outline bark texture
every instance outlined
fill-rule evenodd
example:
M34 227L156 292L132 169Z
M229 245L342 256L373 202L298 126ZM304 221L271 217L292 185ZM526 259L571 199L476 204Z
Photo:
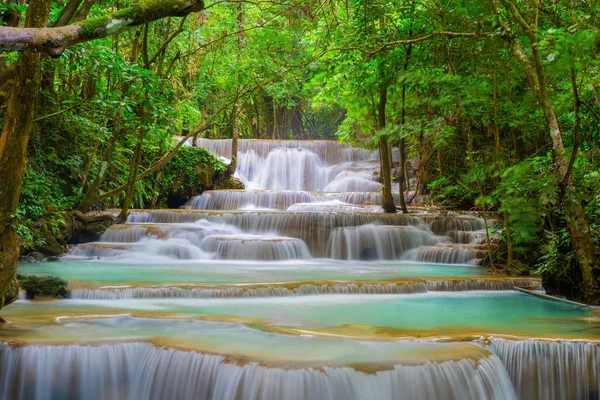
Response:
M0 51L22 51L26 49L34 51L46 53L54 57L60 56L66 48L79 43L117 34L127 29L163 18L173 16L178 17L185 16L191 13L201 11L204 7L204 2L200 0L141 0L128 7L102 17L87 19L67 26L59 27L36 29L32 27L21 28L7 27L0 27Z
M504 38L509 44L514 57L518 60L528 76L530 85L537 96L545 117L552 145L553 160L555 177L559 190L563 191L563 207L567 222L567 227L579 262L583 283L584 299L590 303L598 303L600 296L599 284L597 278L600 274L600 268L597 252L583 205L576 190L574 181L569 173L570 169L563 140L561 129L549 93L546 79L546 75L534 24L528 23L515 2L508 0L493 0L496 12L500 16L499 20L504 31ZM504 10L515 20L514 24L519 26L529 41L529 52L526 52L521 40L515 36L513 27L503 18L499 3L503 6Z
M19 241L16 231L14 220L26 166L27 145L33 122L36 99L41 80L41 65L40 54L25 50L21 55L17 64L15 80L8 106L5 122L0 137L0 176L2 180L0 187L0 308L16 300L18 293L18 286L16 280L16 269L19 256ZM50 0L31 2L27 16L25 29L31 29L45 26L50 8Z
M396 213L396 208L393 199L391 188L391 160L389 146L386 136L382 134L379 138L379 146L381 170L383 178L383 197L382 206L385 213ZM386 114L385 110L387 102L387 87L381 87L380 92L378 108L378 123L380 131L386 127Z

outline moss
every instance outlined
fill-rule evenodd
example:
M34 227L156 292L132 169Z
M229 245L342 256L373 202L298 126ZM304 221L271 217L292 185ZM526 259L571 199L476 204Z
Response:
M67 290L68 282L60 278L51 276L40 277L36 276L21 274L17 274L17 278L19 282L19 286L26 292L27 299L31 300L37 297L65 298L67 295Z
M101 17L91 18L81 22L79 30L79 35L83 40L90 39L94 38L98 36L97 31L100 30L104 30L110 19L110 16L103 16Z
M178 207L182 205L193 196L200 194L205 190L213 187L216 181L226 172L227 166L206 149L198 147L182 147L174 157L169 162L161 172L161 176L158 187L160 196L159 204L164 205L166 200L168 207Z
M80 23L79 35L84 40L106 35L111 35L117 33L130 26L136 26L162 18L169 16L183 16L193 12L200 11L203 7L203 2L198 0L192 2L191 6L185 8L181 7L189 2L182 0L140 0L138 3L105 16L88 19Z

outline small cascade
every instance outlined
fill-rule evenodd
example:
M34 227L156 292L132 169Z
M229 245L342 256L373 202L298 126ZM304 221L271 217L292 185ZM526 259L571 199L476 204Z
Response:
M376 205L380 206L382 203L382 193L378 192L348 192L344 193L335 193L335 199L339 200L346 203L361 205ZM398 205L400 201L400 197L398 193L393 193L394 202Z
M313 212L342 212L346 213L355 212L365 212L368 210L364 207L342 202L338 200L331 200L329 201L316 202L308 203L297 203L290 206L286 211L295 212L304 212L308 211ZM381 209L380 207L377 208Z
M108 228L101 238L101 242L114 243L126 243L139 242L146 239L163 239L161 240L175 239L184 240L195 246L200 247L204 238L215 235L227 235L242 234L241 230L231 225L218 222L212 222L205 220L200 220L193 223L153 224L136 224L114 225Z
M295 149L300 148L314 153L322 160L328 164L339 164L345 162L349 162L378 159L378 153L375 151L353 148L336 141L305 141L283 140L254 140L242 139L238 141L238 159L243 159L242 154L251 152L261 157L266 157L273 151L280 148L291 149ZM231 140L213 140L198 138L196 144L200 147L204 147L213 153L219 156L231 159Z
M269 191L247 190L221 190L219 191L205 191L202 195L194 197L188 202L187 206L192 209L209 210L238 210L244 207L252 206L256 208L263 208L277 210L286 210L294 204L325 200L324 196L320 196L311 192L301 191Z
M489 291L497 291L512 290L517 287L524 287L536 290L541 289L541 281L537 280L519 279L496 279L492 280L484 279L461 279L457 280L425 280L427 291L469 291L474 290L478 291L482 290Z
M338 283L288 284L251 285L200 287L151 287L88 289L72 289L68 296L73 299L98 300L168 298L228 298L251 297L276 297L339 294L406 294L423 293L429 291L478 291L485 290L490 291L511 290L516 287L541 288L541 282L537 280L517 279L462 279L458 280L433 280L379 283Z
M148 223L161 224L168 224L198 221L202 219L215 224L223 224L240 229L246 234L271 234L275 232L280 236L300 239L306 243L314 257L327 257L330 253L328 242L332 231L337 228L344 227L353 227L370 224L402 226L413 226L422 225L422 220L415 216L400 214L357 213L307 212L255 212L251 213L243 212L230 212L198 211L184 210L180 211L172 210L156 210L149 213L146 218ZM139 220L138 216L133 218Z
M204 259L214 257L222 259L243 259L246 251L248 260L282 260L314 257L323 258L366 260L404 259L432 263L473 264L484 258L486 251L485 244L457 244L450 241L450 237L435 236L430 230L431 221L426 214L417 215L374 213L368 206L359 206L335 200L321 202L295 203L288 212L274 211L224 211L158 210L140 213L131 213L127 224L111 226L102 237L100 242L78 245L69 255L77 257L120 257L129 252L166 256L177 259ZM449 217L457 219L462 227L477 227L478 219L466 217ZM479 233L471 238L480 238Z
M444 215L440 216L435 216L427 218L425 217L432 231L437 235L446 236L452 235L456 231L479 231L485 229L485 224L483 218L478 218L465 216L451 215Z
M324 192L377 192L381 190L381 183L375 181L373 170L361 171L355 171L350 169L346 169L338 173L332 181L326 185Z
M258 160L253 163L241 163L238 167L239 177L248 189L277 190L323 190L336 174L337 166L329 166L323 163L317 154L301 148L277 148L268 154L264 160Z
M98 258L136 256L142 254L146 256L163 256L171 259L186 260L208 259L214 256L210 251L207 252L203 246L204 239L210 236L219 235L232 235L242 233L239 229L230 225L201 220L194 223L180 224L138 224L112 225L102 236L100 242L95 242L78 245L70 252L70 256L77 257ZM133 220L139 220L132 213Z
M159 237L163 238L165 235L164 231L158 227L144 226L114 226L108 228L102 235L100 239L101 242L114 243L130 243L137 242L150 237L158 238Z
M236 260L257 260L274 261L298 259L306 259L311 257L310 252L307 246L302 240L295 238L271 236L251 235L246 234L242 235L231 235L209 236L204 239L201 246L207 251L216 254L219 259Z
M510 380L499 358L491 355L477 359L462 359L454 361L428 362L418 365L397 365L392 368L372 373L361 372L348 367L333 367L286 369L265 367L253 362L244 364L227 362L226 357L172 349L158 348L146 343L126 343L120 344L49 346L37 345L21 347L0 346L0 363L3 372L0 376L0 400L25 399L39 400L76 398L90 400L117 399L158 399L280 400L338 399L342 400L363 399L440 399L457 400L516 399Z
M147 223L150 217L150 212L138 211L129 214L127 218L127 223L133 224L138 223Z
M141 288L93 289L75 289L70 292L70 298L76 299L99 300L149 298L226 298L249 297L276 297L333 294L403 294L422 293L427 291L425 282L404 282L402 283L370 283L316 284L304 284L294 287L270 285L258 286L239 286L208 288L183 288L175 287Z
M358 260L379 259L398 259L409 250L436 243L440 240L429 232L410 226L392 226L368 224L355 227L344 227L334 229L331 233L329 241L330 257L337 259L354 259Z
M209 190L191 199L186 206L190 209L207 210L240 210L252 207L259 210L263 209L288 211L291 205L331 201L337 200L349 204L361 206L380 206L382 202L382 193L366 192L328 193L284 190L280 191L246 190L221 190L215 191ZM399 195L395 192L393 195L395 202L399 204ZM147 222L143 218L136 222Z
M168 239L164 240L146 239L139 242L131 243L110 243L98 242L82 244L78 245L71 250L69 256L75 258L79 257L92 258L127 258L136 257L140 258L149 257L164 257L169 259L182 260L190 260L209 259L213 257L213 254L208 253L184 239Z
M503 362L512 380L517 394L520 399L545 400L579 400L600 399L600 343L596 342L527 340L517 341L498 339L492 339L492 343L489 347Z
M446 234L454 243L461 244L473 244L486 243L486 234L485 230L465 231L457 230L447 232Z
M468 248L449 245L445 246L432 246L415 248L406 254L404 258L412 261L433 263L452 264L475 264L485 256L485 252L481 250L475 250Z

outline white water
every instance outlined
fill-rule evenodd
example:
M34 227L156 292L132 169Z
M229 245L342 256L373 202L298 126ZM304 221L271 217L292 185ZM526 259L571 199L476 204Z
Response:
M219 259L236 260L278 260L305 259L311 257L309 249L301 239L273 236L251 235L245 235L230 235L210 236L205 238L202 243L202 247L208 251L216 254Z
M224 357L169 349L156 348L149 344L131 343L93 346L29 346L18 348L0 346L0 364L3 372L0 378L0 400L11 400L19 398L41 400L78 398L83 399L179 399L259 400L368 399L451 399L460 400L515 399L510 380L500 360L493 355L477 360L463 359L458 361L428 362L421 365L397 365L392 369L368 374L345 367L333 367L289 369L266 368L255 363L244 364L228 363Z
M329 241L330 257L337 259L398 259L409 250L439 242L439 238L428 232L412 226L387 226L369 224L356 227L347 227L337 228L332 231Z
M364 192L321 193L316 192L281 190L283 191L241 190L225 190L211 191L205 191L202 195L192 198L187 205L190 209L209 210L239 210L253 208L257 209L290 210L291 206L297 205L298 203L307 204L337 200L347 204L362 206L377 206L381 205L382 199L382 193ZM395 203L399 202L399 198L398 194L394 194Z
M585 400L598 398L600 358L600 347L595 342L572 342L492 339L490 350L496 354L476 361L465 359L458 361L427 362L421 365L397 365L392 369L368 374L344 367L302 368L293 369L266 368L255 363L241 364L228 362L224 357L155 347L145 343L90 345L34 345L15 348L0 344L0 399L9 400L21 398L38 400L79 398L92 399L316 399L492 399L552 400L556 399Z
M484 255L477 246L468 247L479 235L468 233L483 229L483 220L474 217L419 215L383 215L377 204L381 203L380 183L376 181L379 167L374 152L358 150L332 142L264 141L241 141L238 155L238 172L248 191L210 191L191 200L187 208L208 210L204 212L160 210L131 213L127 222L133 226L112 226L102 237L100 242L76 247L70 254L74 257L127 259L128 254L136 258L141 254L180 260L218 259L275 261L314 258L351 259L404 259L421 262L466 264L478 262ZM204 145L220 156L230 156L230 142L199 140ZM234 212L215 212L220 209L239 210ZM451 246L454 241L465 246ZM409 225L415 228L398 229Z
M180 285L167 281L151 284L153 270L127 287L83 288L71 290L69 303L103 311L125 309L149 313L178 301L188 304L170 311L179 318L218 301L224 318L264 301L263 308L277 308L274 319L293 322L300 330L308 318L306 306L318 313L315 297L325 295L340 307L358 302L362 296L378 294L382 307L374 310L373 325L389 326L383 320L406 322L409 312L395 314L395 309L386 305L386 295L405 295L419 305L419 299L442 294L438 291L510 290L517 286L539 286L539 280L435 279L406 282L345 282L351 276L370 273L377 265L356 260L412 260L417 269L424 262L451 264L475 264L484 257L485 229L483 219L455 214L386 215L373 208L382 203L374 152L352 149L333 142L240 141L238 172L249 191L209 191L191 200L187 207L206 211L157 210L131 213L127 224L110 228L99 242L77 246L70 256L121 259L125 269L137 269L139 263L160 263L164 260L184 260L163 265ZM329 365L324 353L304 342L315 336L284 335L263 331L279 359L267 367L251 362L252 357L233 358L157 347L147 343L54 346L32 345L21 347L0 346L0 399L226 399L513 399L579 399L598 398L598 346L588 343L493 340L488 348L497 355L476 356L468 352L456 352L451 359L424 358L416 362L384 362L378 372L366 373L347 367ZM210 270L207 259L254 261L237 274L248 274L248 282L269 282L288 265L310 271L316 263L343 270L336 283L312 281L302 272L288 275L297 282L233 286L234 279L213 288L208 284L222 264L215 261ZM151 340L158 336L179 344L176 333L164 331L174 321L157 321L155 326L98 334L99 326L90 327L99 340ZM216 353L226 345L233 353L245 346L265 354L249 333L233 340L220 331L210 349ZM200 141L220 156L231 157L230 141ZM314 368L284 361L291 352L313 358ZM384 360L385 342L372 342L372 360ZM334 317L343 332L346 316L330 307L333 313L322 320L329 324ZM189 271L198 272L197 288L188 284ZM203 336L205 329L196 326L187 333L191 337ZM406 352L414 351L417 342L406 341ZM294 346L282 347L287 337L298 341ZM243 263L237 262L223 273L241 269ZM338 354L337 347L327 345L328 354ZM486 293L480 292L472 300L485 299ZM347 340L353 352L359 342ZM307 260L314 257L327 260ZM462 268L449 265L442 268Z
M517 393L520 399L573 400L600 399L600 343L592 342L586 342L536 341L532 340L514 341L494 339L490 348L503 362L513 382Z
M423 293L429 291L440 291L511 290L516 287L539 287L540 281L520 279L486 280L476 279L459 280L427 280L422 282L382 283L343 283L321 284L303 284L296 287L287 287L283 285L240 286L218 287L146 287L124 288L88 289L74 289L70 291L69 298L78 299L100 300L148 298L212 298L297 296L331 294L400 294Z

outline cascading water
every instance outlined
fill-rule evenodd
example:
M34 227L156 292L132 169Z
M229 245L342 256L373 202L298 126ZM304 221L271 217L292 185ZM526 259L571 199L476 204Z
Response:
M516 391L520 399L545 399L549 400L570 399L577 400L600 399L600 342L571 342L526 340L522 341L514 341L499 339L493 339L490 348L503 362L514 384Z
M73 299L103 300L120 299L178 298L223 298L246 297L269 297L335 294L402 294L423 293L429 291L466 291L493 290L502 291L511 290L516 287L539 288L540 282L535 280L519 279L483 280L463 279L459 280L436 280L412 281L393 283L355 283L301 284L296 286L289 284L276 284L232 286L196 287L146 287L124 288L86 289L72 289L68 296Z
M379 399L600 399L600 357L595 312L511 292L515 288L542 289L539 278L486 276L484 268L476 266L488 253L486 224L478 215L458 212L432 213L426 208L411 208L411 215L382 213L382 195L377 152L355 149L333 141L276 141L240 140L237 171L247 190L213 190L192 198L183 210L131 211L126 224L111 226L97 242L76 245L63 262L19 267L35 275L56 275L71 280L67 299L37 302L24 299L5 309L12 324L0 326L0 399L110 399ZM231 160L231 141L198 139L198 144ZM397 205L400 195L396 186L392 187ZM533 339L557 336L565 340Z
M310 253L306 245L302 240L294 238L271 236L249 235L222 235L220 236L212 236L206 237L203 241L203 247L212 252L217 254L220 259L241 260L284 260L310 258Z
M330 399L346 400L351 399L447 399L460 400L511 399L515 397L507 374L498 358L492 355L476 360L467 359L410 366L398 365L389 370L367 373L357 371L351 368L334 368L330 367L293 369L266 368L255 363L242 365L227 362L226 357L158 348L149 344L133 343L93 346L29 346L21 348L0 347L0 362L4 372L0 380L0 399L33 398L37 400L59 398L102 399L212 399L227 400L250 399L263 400L295 399L299 400Z
M396 259L400 257L409 250L423 246L437 243L438 239L430 233L412 226L392 226L368 224L355 227L347 227L337 228L333 230L330 236L329 248L331 249L331 258L342 259Z

